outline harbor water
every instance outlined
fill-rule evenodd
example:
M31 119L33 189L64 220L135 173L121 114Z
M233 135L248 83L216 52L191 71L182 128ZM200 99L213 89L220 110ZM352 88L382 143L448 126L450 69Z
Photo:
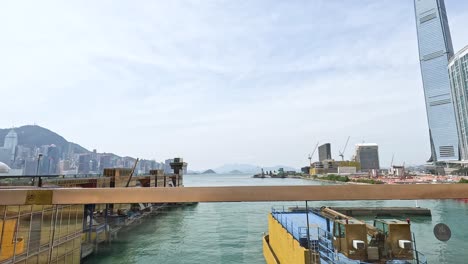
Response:
M118 240L112 242L111 246L86 259L85 263L102 263L106 264L127 263L162 263L166 264L197 263L211 264L220 263L228 263L265 264L262 253L262 234L267 231L267 215L273 206L305 206L303 200L298 202L252 203L199 203L198 205L174 208L146 220L140 225L119 234ZM401 206L418 206L432 209L432 218L416 217L411 218L412 224L412 231L416 234L417 249L427 257L429 263L468 263L468 204L453 200L423 200L419 201L352 201L330 202L309 202L309 206L364 206L368 207ZM300 179L255 179L248 175L186 175L184 181L185 186L241 186L264 185L321 185L327 183ZM433 236L433 227L438 223L445 223L452 229L452 238L447 242L440 242Z

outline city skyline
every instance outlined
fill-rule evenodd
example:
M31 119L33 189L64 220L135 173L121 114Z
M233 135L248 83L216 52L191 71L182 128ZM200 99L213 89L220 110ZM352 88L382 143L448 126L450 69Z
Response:
M299 168L307 164L307 157L317 142L330 142L335 160L349 135L351 145L365 141L379 143L380 165L389 164L394 152L395 163L420 164L427 160L430 150L423 91L419 64L413 1L362 1L353 4L328 1L303 2L285 5L280 2L228 3L196 3L192 2L150 3L129 7L127 3L96 3L93 11L79 3L32 4L29 10L14 2L0 4L0 22L11 26L0 29L2 44L0 70L6 74L0 81L4 98L11 98L0 107L4 114L0 119L0 128L38 123L89 149L157 159L180 156L195 170L212 167L233 162L265 165L286 164ZM455 51L459 50L468 43L464 28L468 21L468 3L446 0ZM344 156L349 159L353 153L349 147Z
M125 156L121 157L112 153L98 152L96 149L88 150L73 142L69 142L59 135L45 128L36 125L7 129L0 129L0 145L3 140L2 148L0 146L0 164L4 169L8 169L8 175L66 175L89 174L102 174L104 169L113 168L132 168L137 160L137 158ZM168 174L171 170L165 163L159 161L140 158L134 170L136 174L144 174L156 169L164 169ZM187 166L185 166L183 171L187 171Z

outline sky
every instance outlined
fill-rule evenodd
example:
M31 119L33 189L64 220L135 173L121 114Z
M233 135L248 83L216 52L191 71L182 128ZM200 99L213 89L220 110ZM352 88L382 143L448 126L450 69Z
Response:
M408 0L332 0L282 1L278 0L230 1L16 1L0 1L0 128L32 124L43 126L89 149L161 161L167 158L181 156L193 170L213 168L228 163L246 163L262 166L287 165L299 168L309 163L307 157L318 143L332 143L332 156L337 159L349 135L350 142L345 152L345 158L352 158L355 143L379 143L381 167L389 166L393 155L395 164L423 164L430 156L427 120L419 64L413 2ZM445 0L455 51L468 44L468 0Z

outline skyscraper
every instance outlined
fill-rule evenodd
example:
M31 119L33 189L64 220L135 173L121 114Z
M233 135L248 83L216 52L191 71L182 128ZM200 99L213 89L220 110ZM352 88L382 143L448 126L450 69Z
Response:
M418 38L421 71L423 83L430 138L431 150L431 161L447 161L459 159L459 146L457 134L457 129L448 73L447 68L449 59L453 56L453 49L446 11L444 0L414 0Z
M460 160L468 160L468 86L468 46L467 46L452 57L448 66L452 92L454 102L459 139L460 149Z
M0 156L0 161L4 162L9 165L12 165L13 161L14 161L15 157L16 148L18 144L18 135L13 129L9 131L9 132L5 137L4 141L4 145L3 148L0 148L1 158Z
M363 171L377 170L380 169L379 161L378 146L377 144L371 143L364 143L360 144L356 144L356 150L355 157L356 161L360 163L361 169Z
M58 173L58 164L60 160L60 152L57 146L53 144L49 146L48 150L47 155L46 154L48 164L47 165L47 174L53 175Z
M325 160L331 160L331 146L329 142L318 147L319 157L319 161L321 162Z
M167 159L165 160L164 169L164 173L166 174L170 174L174 173L174 172L170 165L171 162L175 162L174 161L173 159Z
M15 132L12 128L6 136L4 142L4 148L13 149L15 149L18 144L18 137L16 132Z

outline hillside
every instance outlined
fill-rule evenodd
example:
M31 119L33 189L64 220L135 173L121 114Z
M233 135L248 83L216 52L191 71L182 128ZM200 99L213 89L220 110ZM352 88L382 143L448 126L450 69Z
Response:
M39 147L43 145L49 145L53 144L57 146L63 152L67 152L70 146L73 146L75 153L84 153L89 152L88 150L75 143L69 142L64 138L56 133L45 128L35 125L26 125L14 129L18 135L18 145L23 145L27 147ZM11 129L10 128L6 129L0 129L0 146L3 146L5 137Z

